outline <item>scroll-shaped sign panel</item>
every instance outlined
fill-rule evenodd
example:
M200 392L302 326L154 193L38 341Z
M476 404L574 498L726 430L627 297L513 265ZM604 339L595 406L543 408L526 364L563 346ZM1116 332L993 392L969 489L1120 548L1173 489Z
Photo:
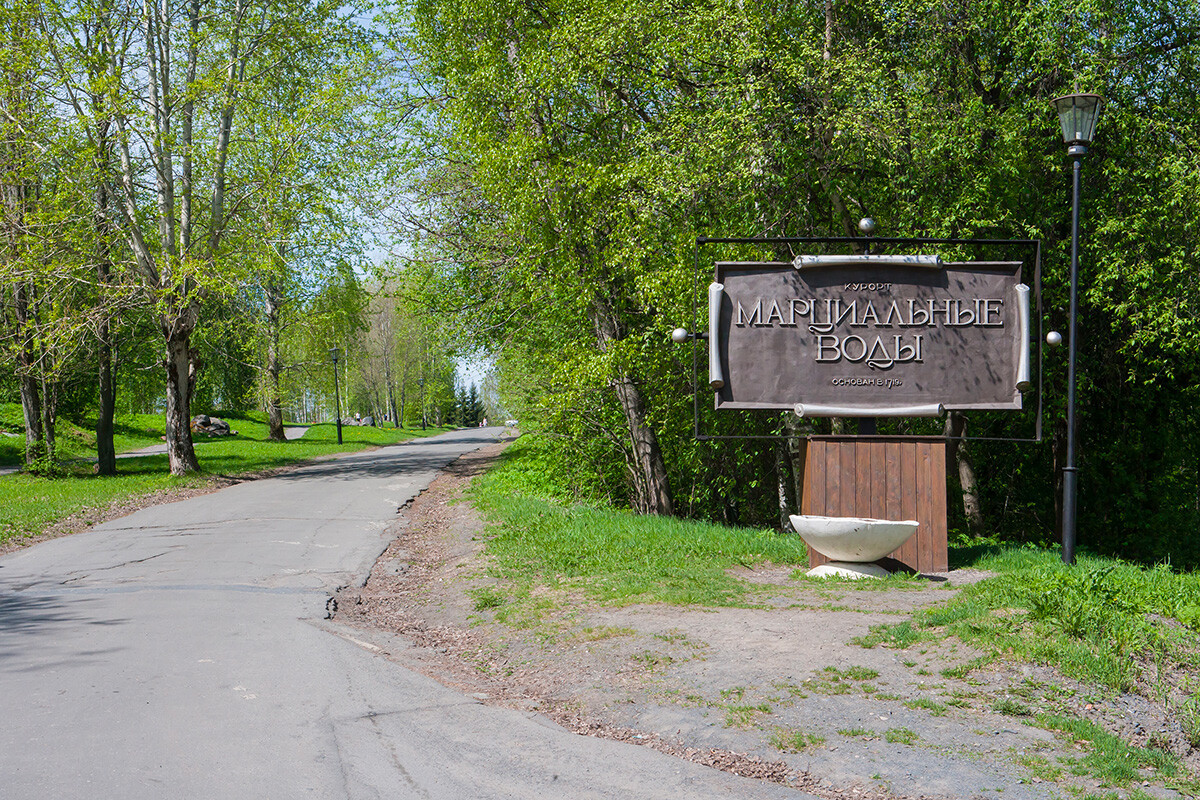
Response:
M943 409L1021 409L1021 391L1029 388L1030 309L1028 288L1020 283L1021 262L942 263L935 257L802 257L793 262L717 262L714 282L709 287L710 333L710 376L718 409L793 409L804 416L923 416L940 414Z

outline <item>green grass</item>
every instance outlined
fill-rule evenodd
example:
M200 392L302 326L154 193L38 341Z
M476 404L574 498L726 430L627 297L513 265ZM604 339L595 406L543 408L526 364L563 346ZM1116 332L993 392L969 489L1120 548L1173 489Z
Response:
M732 728L748 728L754 726L761 715L771 713L771 707L765 703L757 704L733 705L726 706L726 715L725 726Z
M867 737L874 736L875 732L864 728L856 727L855 728L839 729L837 732L841 735L847 737Z
M992 708L995 712L1008 716L1021 717L1028 717L1033 715L1033 711L1029 706L1009 698L1001 698L993 703Z
M438 434L442 429L423 431L351 427L344 427L344 445L337 445L334 424L313 425L302 439L280 443L267 441L267 425L259 419L222 415L239 435L212 439L197 437L194 448L204 473L180 478L171 477L166 454L118 460L118 476L102 477L91 474L90 463L68 465L74 472L66 478L41 478L23 474L0 476L0 542L34 536L48 526L73 514L86 518L89 511L98 513L113 503L166 490L197 485L205 481L209 475L237 475L298 463L322 456L396 442L416 436ZM123 420L125 444L143 446L149 437L157 444L155 420L161 422L161 416Z
M794 729L778 728L772 734L770 740L771 746L783 753L799 753L811 748L819 747L827 740L821 736Z
M0 403L0 466L16 466L21 463L24 451L24 425L22 412L20 404L14 403Z
M898 743L908 745L912 745L919 739L919 735L910 729L902 727L888 729L883 736L888 743Z
M945 602L916 612L898 624L874 626L857 644L926 653L926 643L947 640L969 644L974 658L941 674L970 681L969 672L1001 660L1044 664L1099 691L1135 690L1164 699L1200 741L1200 702L1194 699L1200 686L1200 577L1161 566L1150 568L1083 555L1074 567L1063 566L1057 552L1023 547L991 546L951 555L956 564L994 572L996 576L956 589ZM539 479L535 463L514 446L498 468L473 484L473 500L492 520L487 542L491 573L516 600L532 586L546 587L561 600L581 598L608 604L667 603L712 606L746 605L753 589L729 574L730 568L764 563L805 565L805 550L795 537L629 514L581 505L567 506L545 499L560 494ZM1073 767L1106 782L1128 782L1137 770L1153 766L1158 774L1172 776L1178 763L1162 751L1133 748L1086 722L1059 715L1065 704L1051 695L1056 686L1015 686L1012 700L979 699L978 707L1016 716L1088 742L1089 751ZM878 676L867 668L821 670L799 687L783 687L794 693L833 694L862 691L882 700L903 700L866 682ZM729 725L752 725L764 710L732 691L723 698ZM971 706L959 697L949 704L926 698L903 703L939 717L951 706ZM919 734L903 727L881 734L890 742L914 744ZM924 582L897 580L893 588L926 587ZM836 592L860 591L860 583L831 586ZM806 742L778 740L777 745L798 747ZM868 582L878 589L888 582Z
M504 596L497 591L496 587L489 585L467 589L467 594L473 598L473 606L476 611L498 608L504 604L505 600Z
M1037 777L1044 781L1057 782L1063 775L1062 767L1046 758L1035 753L1018 752L1014 754L1014 761L1026 770L1030 777Z
M878 671L864 666L854 665L840 672L841 677L851 680L860 681L865 681L872 680L879 677Z
M1159 776L1170 779L1175 776L1179 769L1178 758L1155 748L1144 748L1132 746L1089 721L1076 718L1056 715L1038 715L1037 720L1042 727L1058 732L1066 738L1078 743L1082 743L1086 754L1070 765L1076 774L1089 774L1108 785L1124 785L1144 779L1141 771L1151 766Z
M965 664L941 670L944 677L966 678L971 671L1000 660L1043 664L1102 693L1135 692L1164 703L1177 717L1193 745L1200 742L1200 657L1200 573L1177 571L1164 564L1148 568L1113 559L1081 556L1073 567L1062 564L1057 551L995 546L978 550L971 561L958 556L958 565L993 571L996 576L965 587L946 603L919 611L901 624L875 626L857 642L864 647L882 646L903 649L925 641L958 638L983 653ZM1139 771L1153 766L1156 775L1172 779L1179 770L1178 759L1159 749L1134 747L1090 722L1061 714L1063 688L1027 681L1009 688L1021 700L1003 697L991 702L992 711L1024 719L1084 743L1087 754L1071 762L1071 770L1110 785L1126 786L1144 778Z
M865 647L883 645L902 649L925 640L953 635L985 651L1056 667L1064 675L1119 691L1136 690L1145 680L1137 665L1179 661L1196 669L1194 654L1200 639L1200 573L1180 573L1162 565L1148 569L1120 561L1084 556L1072 568L1062 564L1055 552L1012 547L981 557L973 566L998 572L996 577L965 587L950 602L916 613L911 621L875 627L857 642ZM988 663L986 654L977 664Z
M719 606L741 605L752 590L748 583L726 574L731 567L764 563L792 564L807 563L807 551L798 537L761 530L727 528L716 525L581 506L565 506L527 494L534 489L520 448L510 448L497 468L473 483L472 498L492 521L487 546L493 576L516 585L531 581L556 588L577 590L593 600L616 605L643 603Z
M117 417L114 421L114 446L117 453L125 453L160 444L165 433L165 426L163 414L125 414Z
M947 705L928 698L919 698L904 702L905 707L915 710L920 709L928 711L934 716L944 716L947 712Z
M114 445L117 453L123 453L160 443L164 432L163 416L159 414L119 415L114 421ZM58 459L65 460L94 458L96 442L95 419L82 420L78 424L68 419L60 418L56 424L56 448ZM0 403L0 466L18 466L22 464L24 455L24 425L21 407L19 403ZM1 434L18 434L13 436Z

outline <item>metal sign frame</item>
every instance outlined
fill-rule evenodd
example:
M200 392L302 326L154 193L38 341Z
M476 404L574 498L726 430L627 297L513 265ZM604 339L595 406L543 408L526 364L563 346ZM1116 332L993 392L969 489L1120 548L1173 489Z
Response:
M1044 359L1044 324L1041 285L1041 240L892 237L699 237L695 240L694 257L694 285L691 330L695 332L692 342L693 366L693 435L699 441L744 439L753 440L806 439L810 435L719 435L703 433L701 429L700 400L701 388L710 388L700 381L700 342L708 339L707 333L698 333L701 287L700 257L702 248L711 245L745 245L763 247L800 245L851 246L869 251L879 245L896 245L902 247L919 247L931 245L961 246L975 248L1014 248L1023 252L1022 273L1031 268L1031 284L1036 322L1037 363L1036 374L1036 412L1033 438L963 436L962 440L1040 443L1043 439L1044 393L1043 365ZM930 438L927 434L888 438ZM705 341L711 349L713 343Z

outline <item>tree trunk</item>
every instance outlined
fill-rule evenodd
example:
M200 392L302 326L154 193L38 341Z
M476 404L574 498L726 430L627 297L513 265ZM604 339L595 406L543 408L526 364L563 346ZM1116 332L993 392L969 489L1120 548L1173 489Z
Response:
M94 226L99 241L96 266L101 309L97 328L98 350L98 416L96 427L97 473L101 475L113 475L117 474L114 434L116 388L113 375L111 329L107 305L111 281L111 257L108 244L109 224L108 213L110 202L106 181L109 175L108 146L108 122L103 120L97 127L97 138L99 153L97 160L97 186L95 191ZM93 105L99 112L101 102L94 98Z
M788 451L788 442L784 440L777 443L775 449L775 467L776 471L779 519L779 530L784 531L790 530L790 517L793 513L797 513L796 481L793 471L793 464Z
M619 368L610 383L616 393L630 438L633 459L632 480L634 509L640 513L673 515L673 507L665 465L655 433L647 423L644 402L640 391L627 369ZM598 298L593 304L593 320L600 349L605 352L612 343L620 339L620 326L608 304Z
M280 382L282 363L280 355L280 321L279 317L280 299L274 285L267 285L264 303L268 327L267 356L268 391L267 406L267 415L269 430L269 439L281 442L287 440L283 424L282 401Z
M641 393L628 373L622 370L614 379L612 383L617 395L630 436L636 468L634 479L634 491L635 509L641 513L672 515L673 509L665 465L656 435L646 422L646 413Z
M976 536L982 531L984 523L978 495L977 484L969 450L964 438L967 419L963 413L952 411L948 413L944 431L949 447L948 457L950 462L957 463L964 515L969 531Z
M25 463L29 464L44 454L44 435L42 425L42 414L40 396L37 382L32 376L22 375L20 379L20 391L26 434Z
M96 425L97 471L99 475L113 475L117 474L115 447L113 438L114 426L116 390L113 374L110 341L110 329L107 319L101 319L98 334L100 344L98 354L99 412Z
M30 288L25 282L19 282L13 288L15 318L21 341L18 357L19 388L26 434L25 463L30 464L44 454L44 430L42 426L42 405L38 382L35 376L37 361L36 343L33 335L30 305Z
M190 400L195 378L193 363L189 349L190 333L171 328L166 338L167 360L165 364L167 377L166 439L171 474L179 476L199 469L190 430Z
M385 377L387 393L387 413L391 415L395 427L398 428L397 412L395 396L395 388L391 370L391 352L386 353L385 368Z
M268 388L267 417L270 440L281 442L286 440L286 433L284 428L280 382L281 365L278 353L278 343L272 338L268 344Z
M56 457L56 417L58 394L58 386L55 382L47 381L43 372L41 383L41 390L42 424L45 447L45 455L52 463Z
M794 413L784 413L784 431L788 438L781 446L787 458L791 480L790 489L792 494L794 513L802 513L803 490L806 465L806 441L803 437L812 434L813 430L810 422L797 417ZM781 529L786 532L793 532L789 519L781 518Z

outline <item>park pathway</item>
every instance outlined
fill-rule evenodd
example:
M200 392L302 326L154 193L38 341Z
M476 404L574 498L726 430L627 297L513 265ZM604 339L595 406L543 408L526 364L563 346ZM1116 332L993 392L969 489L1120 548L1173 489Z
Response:
M363 578L386 545L396 512L456 457L496 440L501 428L470 429L331 460L201 497L153 508L0 558L0 795L7 800L88 798L396 798L794 798L806 795L697 766L641 747L576 736L531 713L490 707L398 666L382 652L408 646L402 640L366 642L356 632L325 620L327 601L338 587Z

